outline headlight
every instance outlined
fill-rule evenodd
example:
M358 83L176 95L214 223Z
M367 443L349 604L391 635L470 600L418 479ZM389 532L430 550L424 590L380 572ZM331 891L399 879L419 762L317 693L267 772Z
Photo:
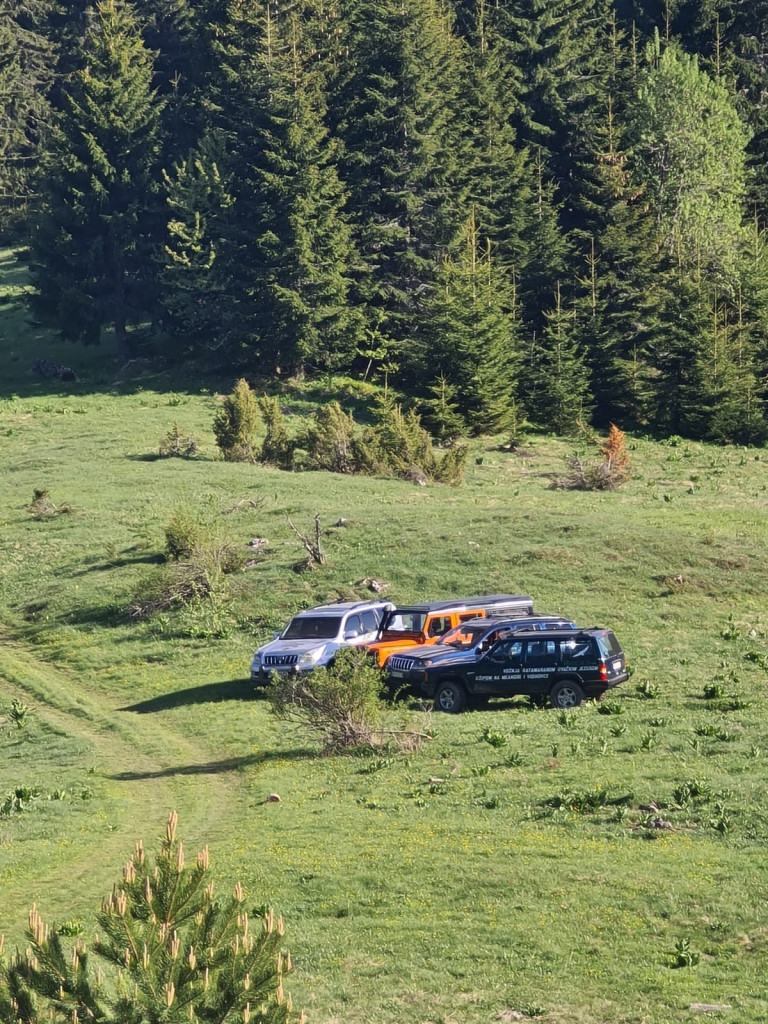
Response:
M433 663L432 659L426 659L422 661L422 666L426 668L426 667L430 667Z
M259 651L254 653L251 664L251 669L256 670L260 669L261 665L261 655Z
M306 667L316 664L322 657L325 651L325 647L320 647L304 654L299 658L298 665L300 667Z

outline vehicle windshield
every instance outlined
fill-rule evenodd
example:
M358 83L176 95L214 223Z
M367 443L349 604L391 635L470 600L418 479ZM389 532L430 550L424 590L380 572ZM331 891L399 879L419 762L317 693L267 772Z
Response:
M295 618L290 622L281 636L281 639L333 639L338 635L342 620L341 617L331 616L300 616Z
M387 613L382 626L382 633L409 634L423 634L426 618L426 612L404 609L396 609Z
M476 644L487 631L487 626L473 628L462 624L450 630L442 636L439 642L442 645L449 645L454 648L460 650L468 650L475 646Z

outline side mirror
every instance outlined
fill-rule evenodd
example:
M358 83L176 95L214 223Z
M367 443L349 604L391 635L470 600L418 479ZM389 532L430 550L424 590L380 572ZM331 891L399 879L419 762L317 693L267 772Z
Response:
M351 629L344 633L344 639L349 640L356 639L360 635L359 631L355 629Z
M279 639L282 631L274 631L272 635L272 639L275 640Z

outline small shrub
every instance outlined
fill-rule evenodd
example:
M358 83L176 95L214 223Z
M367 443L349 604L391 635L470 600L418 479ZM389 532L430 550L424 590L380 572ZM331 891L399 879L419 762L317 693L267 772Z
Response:
M250 386L245 379L240 379L236 384L231 395L225 397L221 407L214 418L213 429L217 445L226 461L255 461L255 454L253 444L253 437L259 421L259 408L258 403Z
M636 686L636 691L643 699L650 700L658 699L661 691L658 686L648 681L644 681Z
M361 746L378 747L386 737L400 740L401 746L415 748L427 734L390 728L391 714L387 704L381 699L382 679L380 671L370 660L365 650L350 648L339 651L331 664L308 673L293 675L273 673L267 694L271 710L278 718L296 723L308 729L320 738L326 752L350 750Z
M204 538L204 530L197 516L183 506L179 506L173 512L171 518L165 526L165 552L167 560L176 561L188 559L196 548L200 546Z
M173 457L190 458L199 453L199 442L192 436L182 434L177 422L174 421L172 428L159 443L159 456L164 457Z
M203 567L180 561L178 564L167 566L164 570L146 575L138 584L127 610L130 618L137 619L147 618L164 611L190 604L196 600L210 598L214 591L213 583Z
M615 701L604 701L597 704L597 709L598 713L606 716L621 715L625 713L624 705Z
M629 456L625 446L625 434L611 423L608 436L599 446L602 461L586 460L576 454L571 455L566 461L567 472L565 477L553 477L552 486L557 489L600 490L613 490L625 482L630 478Z
M674 802L680 806L684 806L692 801L707 802L712 798L712 792L708 783L697 778L693 778L679 784L673 791L672 795Z

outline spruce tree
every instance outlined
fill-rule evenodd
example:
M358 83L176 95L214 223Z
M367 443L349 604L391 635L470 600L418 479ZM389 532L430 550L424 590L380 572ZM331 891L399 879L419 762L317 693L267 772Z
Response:
M360 323L349 298L354 249L344 212L345 195L335 167L336 145L324 124L325 102L323 77L314 55L313 24L317 11L311 3L284 11L269 0L248 0L230 5L230 22L219 43L222 78L217 91L218 121L229 150L228 167L232 205L221 247L221 260L227 277L232 311L223 328L230 350L257 358L264 370L299 373L306 367L331 371L348 366L353 357Z
M450 397L472 432L478 434L493 433L506 429L514 421L518 363L520 357L513 295L493 263L490 244L479 239L475 221L472 215L466 224L461 248L456 256L445 260L439 284L427 308L428 365L432 370L433 390L442 377L451 387Z
M522 321L529 335L540 335L547 325L546 311L550 309L556 282L567 281L572 261L572 252L570 244L558 222L558 209L555 201L553 184L545 179L545 171L541 153L537 152L535 158L536 190L531 202L530 219L523 236L524 248L520 273L520 301Z
M226 154L221 140L210 134L204 137L198 148L163 175L169 214L166 239L160 257L160 301L165 311L165 325L175 340L180 354L201 354L218 348L221 342L222 325L233 315L230 279L221 257L228 216L234 202L225 175L227 165Z
M464 133L463 175L467 182L467 201L472 204L478 232L492 241L496 266L510 276L520 268L525 245L523 235L531 217L531 202L535 184L528 152L518 142L511 122L512 110L520 88L514 68L507 59L497 25L498 11L489 7L487 0L477 0L469 38L467 88L462 92L459 109Z
M503 7L502 30L508 42L510 59L521 71L521 100L515 126L521 141L543 152L547 176L555 183L557 204L561 206L561 221L566 230L579 226L577 200L581 186L579 169L588 150L588 141L597 111L597 102L604 94L612 69L610 56L613 23L610 0L512 0Z
M582 198L586 220L595 230L586 247L577 305L577 329L590 365L598 419L603 425L618 419L644 425L648 410L648 385L647 346L660 327L659 317L667 295L660 285L661 269L655 220L648 208L642 187L633 180L630 155L624 144L624 133L608 96L604 123L595 136L596 151L584 174L587 187Z
M103 326L114 326L118 357L125 362L132 354L128 331L130 323L146 318L151 307L153 271L149 255L157 239L159 122L161 106L152 89L153 56L144 45L134 7L116 0L101 0L89 13L89 27L78 52L78 66L65 85L45 169L42 210L32 241L34 278L39 292L37 307L53 321L65 336L91 343L98 342Z
M0 5L0 227L4 228L14 212L24 212L33 190L32 178L36 172L50 119L49 89L52 81L55 63L54 47L45 32L47 5L43 0L1 0Z
M532 343L522 372L523 396L530 418L536 423L559 434L572 434L589 421L593 403L590 387L589 374L584 354L580 347L575 322L575 311L564 308L559 283L555 290L555 306L546 313L547 325L542 335Z
M348 0L342 9L346 58L340 62L335 87L334 126L341 139L340 172L350 194L349 208L363 265L359 291L368 308L371 324L383 339L392 359L411 370L415 361L412 342L424 298L434 285L440 263L461 225L462 183L456 99L461 80L462 52L448 13L434 0L416 0L406 5L394 0L373 4L360 0Z

